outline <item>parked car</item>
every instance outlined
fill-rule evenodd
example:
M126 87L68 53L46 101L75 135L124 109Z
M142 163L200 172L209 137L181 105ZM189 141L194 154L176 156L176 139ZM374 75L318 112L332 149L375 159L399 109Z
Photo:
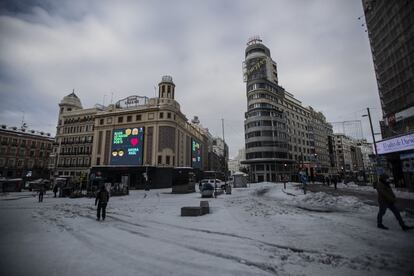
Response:
M218 179L204 179L200 181L200 184L207 183L211 184L212 185L214 186L212 187L224 189L225 188L225 184L222 180Z
M214 189L215 190L213 185L207 182L202 183L201 181L200 185L201 183L200 189L201 197L213 197L214 193Z

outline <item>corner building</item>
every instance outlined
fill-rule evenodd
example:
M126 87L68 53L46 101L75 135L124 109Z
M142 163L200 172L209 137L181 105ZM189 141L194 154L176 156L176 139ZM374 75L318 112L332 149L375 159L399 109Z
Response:
M270 50L262 44L260 39L256 38L249 41L245 53L245 60L243 64L244 81L246 82L247 106L244 125L245 129L245 137L246 159L243 163L249 165L251 181L276 181L277 177L276 172L287 172L287 165L291 166L292 160L288 158L288 147L287 118L283 110L283 106L284 90L278 85L277 70L276 63L271 59Z
M250 40L245 51L245 60L243 64L244 81L246 82L247 108L244 125L245 129L245 141L246 159L241 163L249 166L250 181L257 182L267 181L272 182L280 181L284 176L291 180L297 180L298 170L304 170L313 180L319 174L328 174L334 172L333 149L329 150L328 139L332 134L332 126L325 121L325 117L320 112L321 120L312 120L316 112L310 107L304 107L300 101L278 84L277 64L271 58L270 50L263 44L259 37ZM317 137L321 140L315 144L315 129L324 129L322 134Z
M73 182L86 186L89 170L91 163L91 158L94 130L95 115L99 110L103 110L103 107L97 106L90 108L83 108L80 98L73 92L63 98L59 104L59 110L56 134L53 151L50 157L50 169L54 177L63 176L70 176Z
M208 168L207 147L207 136L187 120L186 116L181 111L179 103L175 99L175 86L171 76L163 76L159 86L157 99L138 96L130 96L96 113L93 144L91 178L97 175L102 175L110 182L123 182L133 187L144 188L146 174L153 188L171 187L172 171L174 167L190 167L202 171Z

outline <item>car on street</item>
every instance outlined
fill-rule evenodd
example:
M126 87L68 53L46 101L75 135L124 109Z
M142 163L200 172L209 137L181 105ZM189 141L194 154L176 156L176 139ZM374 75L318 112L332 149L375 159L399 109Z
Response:
M213 197L214 193L214 187L211 183L205 182L206 183L201 183L200 189L201 197Z

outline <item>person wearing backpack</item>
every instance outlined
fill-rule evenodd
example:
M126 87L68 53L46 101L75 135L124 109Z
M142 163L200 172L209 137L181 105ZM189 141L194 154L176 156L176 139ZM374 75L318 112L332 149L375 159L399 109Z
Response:
M99 222L101 215L101 209L102 211L102 220L105 220L106 214L106 210L107 204L109 200L109 192L106 190L104 185L102 186L101 186L100 190L97 194L95 202L95 206L98 205L97 210L97 219Z

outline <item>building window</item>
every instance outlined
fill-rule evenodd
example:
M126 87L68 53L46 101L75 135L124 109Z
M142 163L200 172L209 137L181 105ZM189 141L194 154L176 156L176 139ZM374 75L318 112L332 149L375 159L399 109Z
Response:
M142 119L142 115L136 115L136 121L141 121Z
M163 117L163 112L160 112L159 117L161 120Z
M169 111L167 114L167 118L170 119L171 119L171 113Z
M118 123L123 123L123 117L118 117Z
M158 164L161 164L162 162L162 157L160 154L158 157Z
M96 160L96 165L100 165L100 158L99 156Z
M10 159L8 160L8 164L10 167L14 167L15 165L15 159Z
M127 117L127 122L132 122L132 116L130 115L128 116Z
M100 119L100 125L104 125L104 119Z
M170 157L168 154L166 157L166 164L169 165L170 163Z

